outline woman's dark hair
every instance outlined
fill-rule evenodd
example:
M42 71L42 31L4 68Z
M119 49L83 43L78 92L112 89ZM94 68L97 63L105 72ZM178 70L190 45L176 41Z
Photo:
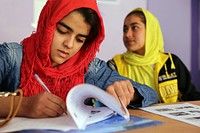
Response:
M143 12L139 10L133 10L133 11L129 13L126 17L126 18L131 15L135 15L139 17L144 24L146 25L146 20L145 16Z
M85 22L89 24L91 27L91 28L88 38L86 40L85 44L87 44L91 42L93 42L93 40L97 37L99 32L100 24L99 18L96 12L93 10L89 8L81 8L74 10L76 11L82 15L85 19Z

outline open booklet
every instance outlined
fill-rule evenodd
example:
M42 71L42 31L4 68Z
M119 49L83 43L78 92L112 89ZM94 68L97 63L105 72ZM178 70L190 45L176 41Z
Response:
M17 117L13 118L5 127L0 128L0 132L10 132L22 130L40 129L45 130L55 130L68 131L74 129L85 129L87 125L95 123L109 118L117 114L122 117L128 121L129 121L130 117L130 115L127 109L124 105L122 105L126 113L124 115L121 108L119 104L115 98L103 90L95 86L88 84L81 84L72 88L69 92L66 98L66 103L67 107L68 115L63 114L62 116L53 118L47 118L33 119L29 118ZM105 106L100 107L96 107L89 105L84 101L89 98L94 98L102 104Z
M69 92L66 99L67 106L68 112L71 116L78 127L80 129L86 129L84 128L88 125L86 124L91 124L108 118L116 114L116 113L120 115L126 119L127 120L131 119L130 118L129 112L122 102L121 101L123 109L124 107L125 113L124 115L119 104L115 98L101 89L95 86L88 84L81 84L72 88ZM89 98L94 98L105 106L101 107L87 106L89 105L85 104L85 100Z

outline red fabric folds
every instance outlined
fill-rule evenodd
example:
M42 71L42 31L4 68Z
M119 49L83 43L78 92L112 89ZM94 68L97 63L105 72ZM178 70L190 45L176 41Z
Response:
M61 97L64 101L68 92L72 87L76 85L84 82L84 69L88 70L88 66L90 62L95 58L96 53L99 49L100 44L104 38L104 30L103 21L98 9L97 6L96 0L48 0L46 4L42 10L39 18L38 25L36 32L31 34L31 36L26 38L22 41L23 46L23 54L24 52L23 59L21 69L21 82L20 87L23 91L25 96L31 96L40 93L44 90L39 83L35 80L34 75L36 72L44 82L52 93ZM79 8L84 7L90 8L96 11L99 17L101 26L98 36L92 43L88 44L88 47L82 47L80 51L73 57L63 64L58 67L54 68L51 67L50 51L50 47L54 31L56 27L56 23L69 13L75 9Z

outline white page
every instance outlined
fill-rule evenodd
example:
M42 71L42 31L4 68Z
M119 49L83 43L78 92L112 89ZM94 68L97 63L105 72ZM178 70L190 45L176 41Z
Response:
M63 115L59 117L51 118L32 119L30 118L16 117L11 120L5 127L0 128L0 132L10 132L22 130L41 129L68 131L72 129L83 129L86 127L86 123L90 124L99 120L103 120L108 118L112 116L113 114L113 110L119 114L120 115L127 119L130 117L128 110L125 108L127 112L126 116L124 116L120 107L118 103L115 98L104 91L92 85L87 84L83 84L79 86L74 87L78 87L78 89L77 90L73 88L69 93L67 98L69 99L67 102L67 107L68 111L71 115L71 116L67 115ZM91 117L91 110L95 108L92 107L84 104L84 100L90 97L96 97L96 98L107 106L109 106L109 108L101 108L101 114L96 114ZM74 123L78 121L78 125ZM70 92L74 94L71 95ZM72 90L76 90L76 91L72 91ZM72 115L73 119L71 118ZM79 90L82 89L82 91Z
M153 106L142 108L141 109L149 112L157 114L163 116L173 119L177 120L200 127L200 106L188 103L183 103L179 104L175 104L165 105Z
M63 116L53 118L49 118L33 119L20 117L16 117L11 120L7 125L1 128L0 127L0 132L10 132L22 130L31 129L46 129L51 130L49 129L55 130L68 131L72 129L77 129L77 127L72 118L66 115L61 115Z
M115 98L106 92L93 85L87 84L80 84L71 89L67 96L66 102L68 106L68 110L78 127L80 129L85 129L86 125L86 122L89 117L92 107L84 104L84 101L88 98L95 98L99 101L101 102L112 110L113 110L126 119L129 120L130 116L130 115L127 109L125 108L126 113L127 111L126 115L123 115L123 113L121 109L119 104ZM104 116L98 115L100 116L98 117L106 117Z
M98 108L93 108L91 113L88 119L87 120L86 125L87 125L97 122L107 119L113 116L114 114L115 116L115 112L107 107L96 107ZM99 117L99 116L103 116L104 117Z

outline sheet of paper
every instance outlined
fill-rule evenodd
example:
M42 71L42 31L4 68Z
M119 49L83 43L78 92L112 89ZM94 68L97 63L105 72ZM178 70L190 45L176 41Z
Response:
M51 130L68 131L72 129L78 129L76 125L71 117L64 114L65 115L63 115L59 117L51 118L33 119L20 117L16 117L12 119L9 123L9 124L4 127L0 128L0 132L11 132L23 130L31 130L35 129L46 130ZM106 107L100 107L96 108L93 108L92 111L93 112L90 116L87 121L87 124L96 123L97 121L101 121L109 118L113 116L114 114L114 112L108 108ZM102 116L106 116L104 117L99 117L99 115Z
M126 119L129 120L130 115L127 109L125 108L127 113L126 116L124 116L121 109L119 104L115 98L104 91L95 86L88 84L80 84L71 89L67 96L67 97L66 101L68 110L78 127L80 129L85 129L87 121L90 115L90 113L93 107L91 106L85 105L84 101L88 98L95 98L102 103L112 110L113 110ZM99 117L104 118L104 116L100 115L99 116Z
M160 115L173 119L177 120L200 127L200 106L188 103L182 103L180 104L164 105L157 106L153 106L142 108L141 109L146 111Z
M19 133L106 133L123 132L127 132L125 131L131 132L130 130L136 129L138 128L142 128L150 126L154 126L159 124L163 124L163 122L153 120L145 118L138 117L134 116L130 116L130 121L127 122L124 118L118 115L116 115L108 119L104 120L94 124L88 125L85 130L81 130L77 129L72 130L63 132L59 130L27 130L19 131Z
M68 94L66 104L67 102L68 115L64 115L59 117L53 118L34 119L26 118L16 117L9 122L5 127L1 128L0 127L0 132L8 132L31 129L56 130L64 131L68 131L72 129L85 129L87 125L88 124L95 123L98 121L104 120L109 118L113 116L114 112L114 111L119 114L123 118L121 119L126 119L130 118L130 116L128 110L126 109L127 113L126 116L124 116L121 109L119 104L115 98L104 91L95 86L87 84L83 84L77 86L71 90ZM108 106L106 107L101 108L99 107L95 108L91 106L85 104L84 101L89 98L95 98L99 101L101 101L104 105ZM91 114L91 111L93 111L93 114ZM94 112L98 112L99 113L94 113Z
M101 121L109 118L113 116L114 115L116 115L115 112L107 107L96 107L98 108L93 108L89 117L87 121L87 125ZM103 117L98 117L101 116Z
M72 129L77 129L77 127L72 119L66 115L61 115L63 116L53 118L49 118L35 119L26 118L18 117L13 118L5 127L0 128L0 132L10 132L22 130L25 130L30 129L28 130L35 129L44 129L53 130L68 131Z

